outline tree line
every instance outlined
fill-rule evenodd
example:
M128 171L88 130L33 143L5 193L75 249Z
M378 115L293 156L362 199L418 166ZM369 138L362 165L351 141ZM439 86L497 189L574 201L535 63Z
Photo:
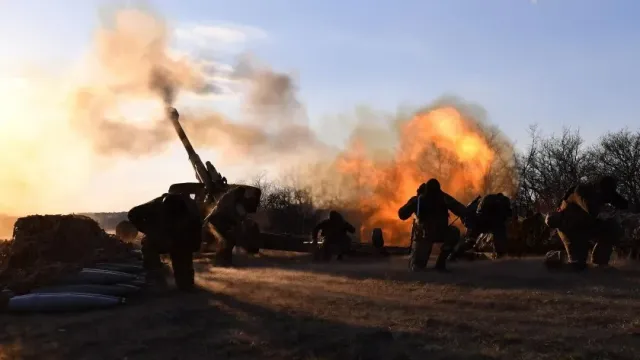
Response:
M626 128L618 131L606 133L593 144L587 144L579 131L566 128L559 133L543 136L537 126L530 126L530 143L524 150L516 151L497 136L491 136L490 130L486 138L496 154L493 165L484 180L483 194L475 194L469 190L468 198L458 200L465 202L476 196L508 189L515 210L520 217L539 212L544 214L556 208L567 189L579 182L592 181L603 175L613 175L619 179L619 192L629 200L631 211L640 212L640 131L632 131ZM261 210L269 218L260 225L266 231L307 234L316 222L326 216L327 208L326 204L319 210L314 201L310 190L290 181L269 181L262 174L251 181L251 185L261 188L263 192ZM435 160L451 161L440 154L424 154L425 163L433 164ZM341 204L337 203L330 208L341 208ZM357 214L350 217L357 223ZM448 173L443 173L436 176L446 177ZM354 209L344 209L340 209L347 212Z

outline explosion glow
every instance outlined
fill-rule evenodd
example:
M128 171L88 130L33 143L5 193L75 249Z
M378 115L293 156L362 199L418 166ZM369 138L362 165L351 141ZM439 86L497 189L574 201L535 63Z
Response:
M355 195L357 206L364 215L361 228L361 237L366 238L365 233L376 227L382 227L386 243L400 244L408 242L411 225L409 221L403 222L398 219L397 211L411 197L415 195L418 186L430 178L437 178L441 183L443 190L463 202L483 190L484 180L491 167L495 154L483 134L472 126L455 107L440 107L417 115L401 126L399 145L393 157L385 161L375 161L365 155L363 148L357 140L349 149L339 157L336 166L339 172L347 177L357 190Z

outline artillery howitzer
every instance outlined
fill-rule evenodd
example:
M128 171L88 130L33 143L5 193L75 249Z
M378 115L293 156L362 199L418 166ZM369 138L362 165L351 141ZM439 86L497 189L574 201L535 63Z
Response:
M234 240L249 253L256 253L261 249L302 252L314 252L316 247L307 236L261 232L256 222L245 216L257 212L262 194L260 189L252 186L244 185L228 184L226 178L222 176L210 162L203 163L190 142L179 122L179 113L173 108L167 108L167 115L184 147L195 172L198 183L180 183L171 185L168 192L173 193L193 195L202 212L205 225L203 242L216 244L216 252L228 252L230 257L231 250L236 244ZM369 245L356 242L352 242L353 252L364 253L372 252ZM230 233L233 239L231 242L227 242ZM225 232L225 236L221 236L221 232Z
M210 162L203 163L193 147L179 122L179 114L175 108L167 108L167 115L184 147L195 172L198 182L180 183L171 185L167 193L187 195L195 199L203 219L203 243L216 246L216 253L224 256L226 261L230 261L231 251L236 244L242 246L247 252L256 253L260 250L259 236L255 236L256 230L259 234L258 226L246 215L256 212L261 200L261 190L255 187L245 185L229 184ZM132 225L127 221L123 221L118 226L121 230L121 237L131 238L136 236L131 229Z
M196 152L179 122L179 114L175 108L167 108L167 115L184 147L195 172L197 183L181 183L170 185L168 192L172 194L181 194L193 196L198 205L203 217L203 243L216 243L217 252L228 252L227 256L230 256L232 249L236 244L242 247L248 252L257 253L260 247L257 224L245 216L256 212L261 200L261 189L246 185L228 184L226 178L221 175L209 161L204 164Z

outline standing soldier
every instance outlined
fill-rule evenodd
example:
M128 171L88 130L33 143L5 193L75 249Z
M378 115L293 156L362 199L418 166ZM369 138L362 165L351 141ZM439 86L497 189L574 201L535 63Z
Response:
M312 239L314 244L317 244L319 235L324 239L321 251L322 260L326 261L330 260L331 256L334 251L337 252L337 260L341 260L343 255L348 249L350 240L347 233L355 233L355 227L345 220L339 212L331 210L329 214L329 218L322 221L315 226L312 232Z
M131 209L128 214L129 221L141 232L145 234L142 243L143 266L147 272L147 281L156 282L160 285L166 285L166 280L162 271L162 263L160 259L160 254L170 254L176 286L181 290L191 290L194 286L194 280L193 253L199 250L201 242L201 233L202 223L196 202L187 196L176 194L163 194L163 195L146 203L137 206Z
M579 184L570 188L563 197L558 212L551 213L547 218L547 223L549 227L558 229L558 233L565 247L570 268L579 271L587 269L587 259L591 241L595 239L595 244L592 254L592 262L599 266L608 266L613 247L622 236L622 230L620 226L614 219L604 220L596 218L605 204L609 203L618 209L628 209L628 201L617 192L617 179L611 176L605 176L595 183Z
M434 268L441 271L448 271L446 267L446 260L459 238L459 231L448 223L449 210L457 212L458 208L450 203L452 198L441 190L439 180L431 179L417 189L417 195L409 199L407 203L399 209L398 215L401 220L407 220L413 214L417 215L414 221L414 228L412 232L411 251L409 267L413 271L420 271L426 268L434 243L443 243Z

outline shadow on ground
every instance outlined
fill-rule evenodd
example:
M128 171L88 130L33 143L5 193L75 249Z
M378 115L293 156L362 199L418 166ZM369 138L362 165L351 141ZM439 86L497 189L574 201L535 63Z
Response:
M271 253L257 257L238 256L236 263L238 268L273 268L346 277L357 280L374 279L392 281L453 285L471 288L500 289L517 289L535 291L555 291L564 292L579 291L598 292L600 288L608 288L605 295L613 297L629 297L629 290L637 288L640 283L640 264L619 262L609 269L601 269L593 268L581 273L552 272L546 269L540 257L516 258L496 260L480 260L470 261L462 260L449 264L450 273L439 273L432 268L436 258L432 257L426 270L422 272L414 273L408 271L408 256L396 256L381 258L356 258L326 263L313 262L309 255L285 256ZM632 294L640 298L640 288ZM616 289L622 294L617 296Z
M461 262L451 266L453 274L428 273L411 274L406 271L406 258L321 264L310 263L303 257L267 253L258 257L238 256L236 268L213 268L202 258L198 265L198 280L202 288L194 293L182 294L175 291L140 295L121 308L83 314L12 316L0 314L0 359L377 359L635 359L640 347L640 320L634 315L640 312L635 280L637 273L631 268L616 273L552 274L546 272L537 259Z
M391 331L388 327L367 327L320 319L303 314L297 315L277 311L230 296L201 289L195 293L185 295L176 293L151 298L147 296L136 299L121 309L79 314L13 316L4 315L0 318L6 330L0 337L0 359L15 359L230 359L408 359L425 356L436 359L467 359L471 354L460 351L449 351L439 346L437 337L429 334Z

